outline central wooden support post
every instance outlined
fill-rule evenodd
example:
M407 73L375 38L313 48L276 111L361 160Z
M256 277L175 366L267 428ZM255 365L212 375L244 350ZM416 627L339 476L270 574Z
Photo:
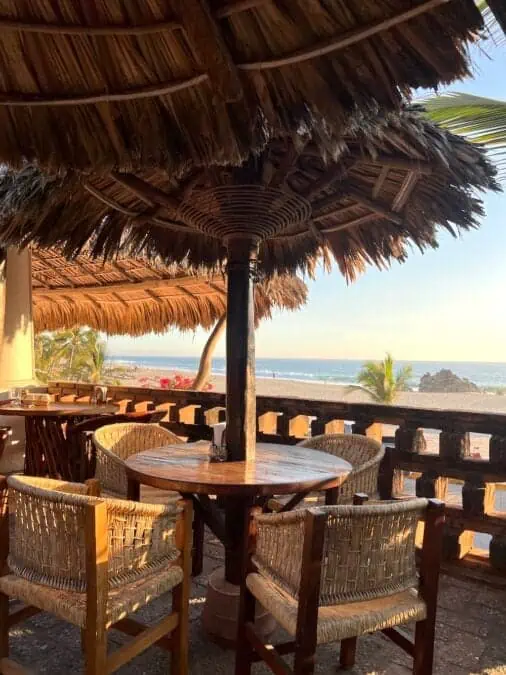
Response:
M227 461L254 460L256 438L255 348L254 323L254 291L258 246L254 240L238 237L228 239L227 337L226 344L227 378L227 408L226 433ZM207 595L203 616L204 627L212 639L225 646L233 646L236 640L239 605L239 588L244 572L243 568L247 515L253 504L249 498L228 496L225 502L225 567L215 570L209 577ZM274 620L259 604L257 615L257 628L266 636L274 630Z
M226 352L227 384L226 388L227 422L226 433L227 461L241 461L254 457L256 438L255 348L254 315L254 282L256 271L258 244L250 238L230 238L228 242L227 332L226 337Z

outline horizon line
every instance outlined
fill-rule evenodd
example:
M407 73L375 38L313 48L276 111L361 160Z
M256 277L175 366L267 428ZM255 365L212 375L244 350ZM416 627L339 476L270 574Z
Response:
M330 357L302 356L290 357L260 356L256 355L256 360L261 359L282 361L305 360L330 361L381 361L382 357ZM400 362L431 363L476 363L494 365L506 365L506 361L489 361L470 359L458 360L438 358L439 359L421 359L417 358L405 359L398 359L394 357L394 361ZM174 356L165 354L141 353L125 354L115 353L111 353L107 356L116 357L167 358L191 358L200 359L201 354L191 355L192 354ZM218 358L225 359L225 356L216 355L211 358L215 359Z

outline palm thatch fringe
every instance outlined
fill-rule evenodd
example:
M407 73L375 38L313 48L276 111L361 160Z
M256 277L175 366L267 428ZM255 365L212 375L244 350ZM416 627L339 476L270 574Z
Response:
M131 171L156 166L172 175L185 171L189 163L206 167L214 163L242 164L252 148L258 151L275 135L296 133L302 126L313 131L319 147L328 147L330 134L342 135L356 109L399 109L404 96L412 87L433 87L470 74L466 45L478 38L484 22L473 0L363 0L358 4L342 0L277 0L268 2L236 0L149 0L132 4L131 0L65 0L60 2L3 0L0 21L0 160L20 166L24 160L37 161L47 169L71 168ZM503 0L488 3L500 21L504 16Z
M260 268L266 275L300 269L312 271L320 255L328 262L333 255L344 275L351 280L369 264L385 267L392 260L404 261L411 245L423 250L437 247L437 233L442 228L454 235L478 226L483 210L477 191L496 190L495 171L482 148L434 125L413 108L405 111L371 116L357 115L347 135L341 139L338 155L321 157L318 147L307 137L277 138L237 168L217 166L204 170L191 168L178 180L162 170L148 170L135 174L88 174L85 179L79 173L71 172L49 176L30 165L17 172L5 172L0 181L0 242L16 245L59 246L69 258L87 249L92 257L113 258L117 255L144 256L149 260L160 258L164 264L184 264L191 269L221 271L226 259L226 242L212 230L214 222L219 223L222 197L246 186L262 186L274 190L273 213L280 209L285 195L298 198L308 205L309 219L296 218L281 231L275 232L260 244ZM203 195L214 211L199 212L195 206ZM192 221L193 211L200 217ZM208 194L217 196L209 202Z

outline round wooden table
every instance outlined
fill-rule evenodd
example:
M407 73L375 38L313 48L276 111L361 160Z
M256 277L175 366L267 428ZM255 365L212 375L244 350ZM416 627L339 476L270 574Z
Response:
M99 416L115 414L118 410L117 406L108 404L104 405L97 405L73 403L52 403L42 406L15 405L11 403L0 404L0 415L11 416L21 416L25 418L25 452L24 473L28 475L57 477L61 477L67 480L72 480L74 474L73 467L72 447L67 441L63 425L74 419L82 419Z
M254 460L227 462L210 462L210 445L193 443L172 445L139 453L126 460L130 499L140 499L140 484L161 489L180 492L183 496L191 498L203 520L225 547L225 574L223 583L211 579L205 611L205 624L209 632L223 639L223 608L210 613L208 606L213 584L215 595L220 592L227 598L227 611L237 612L230 600L231 595L238 596L237 588L243 577L243 556L248 518L251 510L273 495L297 494L296 500L290 500L291 507L311 491L326 491L326 503L335 503L339 487L352 470L352 466L342 459L321 451L294 446L258 443ZM222 512L209 495L222 496L225 507ZM234 629L229 627L229 631L232 635Z

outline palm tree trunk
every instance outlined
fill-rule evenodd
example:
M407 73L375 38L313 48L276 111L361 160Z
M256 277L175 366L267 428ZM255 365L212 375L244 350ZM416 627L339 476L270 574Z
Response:
M197 391L201 391L208 381L211 372L212 364L212 358L216 345L223 333L226 322L226 313L217 322L208 339L202 353L199 366L199 369L193 383L192 388Z
M72 375L73 359L74 361L75 347L76 349L75 343L72 343L72 346L67 370L69 379L70 381Z

